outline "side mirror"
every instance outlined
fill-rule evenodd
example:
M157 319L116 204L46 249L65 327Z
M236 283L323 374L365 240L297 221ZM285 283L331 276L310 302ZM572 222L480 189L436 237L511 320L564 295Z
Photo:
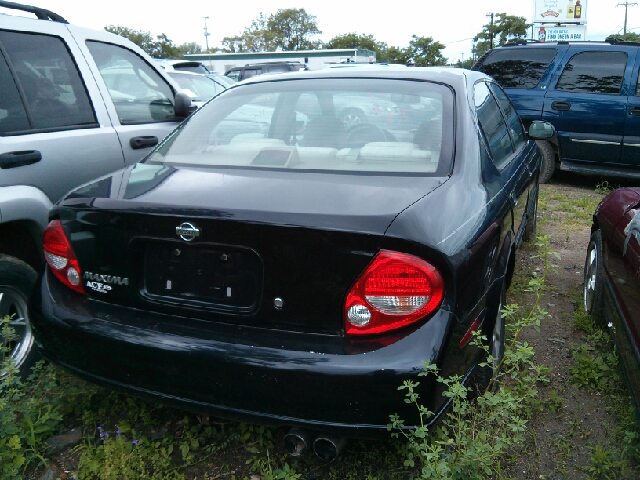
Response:
M549 139L555 135L555 128L550 123L543 121L538 120L534 120L529 127L528 134L529 138L534 139Z
M194 110L195 112L196 107L192 105L191 99L188 95L183 92L177 92L175 95L175 101L174 105L175 115L180 118L185 118L189 116Z

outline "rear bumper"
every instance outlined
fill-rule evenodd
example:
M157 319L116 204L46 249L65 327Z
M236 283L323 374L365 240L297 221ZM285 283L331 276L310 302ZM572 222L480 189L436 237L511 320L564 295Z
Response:
M231 419L278 425L296 425L318 430L360 437L386 435L390 414L398 413L410 426L417 421L415 406L404 403L404 391L397 391L404 380L420 381L421 402L439 415L444 407L444 398L435 389L433 380L418 376L425 361L440 362L446 359L447 371L464 374L466 363L458 346L447 349L447 338L454 316L446 311L440 311L426 323L386 346L382 342L350 341L341 337L268 330L260 328L208 322L129 309L92 300L65 289L46 273L32 298L31 313L37 342L46 356L88 380L191 410Z

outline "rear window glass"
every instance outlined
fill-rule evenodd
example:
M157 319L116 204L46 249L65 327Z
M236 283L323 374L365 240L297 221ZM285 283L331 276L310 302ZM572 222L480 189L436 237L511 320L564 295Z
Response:
M282 168L300 170L313 170L443 174L450 172L453 148L453 94L446 86L425 82L372 79L309 79L303 80L260 83L226 91L198 112L163 144L149 160L167 163L258 168Z
M503 88L533 88L538 84L557 53L557 48L515 48L507 47L493 51L473 68L491 76L498 81Z

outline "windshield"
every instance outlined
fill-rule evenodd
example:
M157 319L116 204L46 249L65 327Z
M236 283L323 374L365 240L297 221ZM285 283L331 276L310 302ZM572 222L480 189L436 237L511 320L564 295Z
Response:
M179 164L312 170L414 173L444 175L450 171L453 151L453 95L449 87L428 82L353 78L336 79L302 79L252 84L229 90L214 99L180 128L150 157L150 161Z

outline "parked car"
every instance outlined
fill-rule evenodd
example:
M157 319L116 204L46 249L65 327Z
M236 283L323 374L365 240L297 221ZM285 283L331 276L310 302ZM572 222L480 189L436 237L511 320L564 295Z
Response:
M225 76L226 76L236 81L240 81L259 75L266 73L274 74L285 73L293 71L304 71L309 69L305 64L298 62L287 62L281 61L279 62L269 62L252 64L248 64L242 67L235 67L225 72Z
M335 454L340 441L329 441L330 435L386 435L390 414L399 413L411 427L417 420L415 408L405 403L398 388L404 380L420 381L420 398L439 418L447 402L420 373L424 360L438 363L444 375L459 374L478 388L486 387L504 350L504 320L500 314L520 241L534 234L541 155L532 138L545 138L553 133L550 125L534 122L527 133L503 90L485 74L458 69L418 68L406 69L329 70L257 77L219 94L194 114L145 160L74 190L54 207L43 243L48 266L31 304L37 340L48 357L89 380L219 416L304 428L287 436L290 453L302 451L305 439L316 438L315 450L332 445L327 456ZM409 141L390 140L378 126L363 122L348 129L334 108L336 98L376 101L396 94L413 96L419 103L433 106ZM482 351L469 343L474 329L487 334L495 363L481 369ZM317 101L317 115L303 119L296 113L300 102Z
M640 67L640 44L631 42L557 42L535 43L519 41L492 50L478 61L473 68L494 77L505 89L525 123L538 119L547 121L555 127L557 135L548 141L538 142L544 157L541 182L546 182L552 175L557 165L560 169L584 174L618 176L640 178L640 81L638 75Z
M227 88L234 85L237 81L220 73L216 72L210 72L206 75L208 76L216 81L220 83L223 83Z
M183 92L187 94L191 99L193 105L197 107L201 106L214 96L227 89L228 85L222 82L215 80L212 76L188 72L171 71L167 74L177 82Z
M637 283L640 271L640 188L620 188L605 197L595 211L584 269L584 307L597 323L609 325L628 378L636 406L640 408L640 296L638 292Z
M164 69L168 71L190 72L194 73L203 74L208 74L212 73L207 68L202 62L185 60L169 59L156 59L156 62Z
M11 324L17 332L17 339L11 343L11 355L23 374L31 364L35 352L27 310L27 298L44 263L41 242L51 206L69 190L100 175L108 173L140 160L189 113L189 100L165 74L157 69L153 60L126 39L103 31L94 31L70 25L61 16L43 9L0 0L0 86L0 258L0 317L12 316ZM8 14L15 10L33 13L38 19Z

